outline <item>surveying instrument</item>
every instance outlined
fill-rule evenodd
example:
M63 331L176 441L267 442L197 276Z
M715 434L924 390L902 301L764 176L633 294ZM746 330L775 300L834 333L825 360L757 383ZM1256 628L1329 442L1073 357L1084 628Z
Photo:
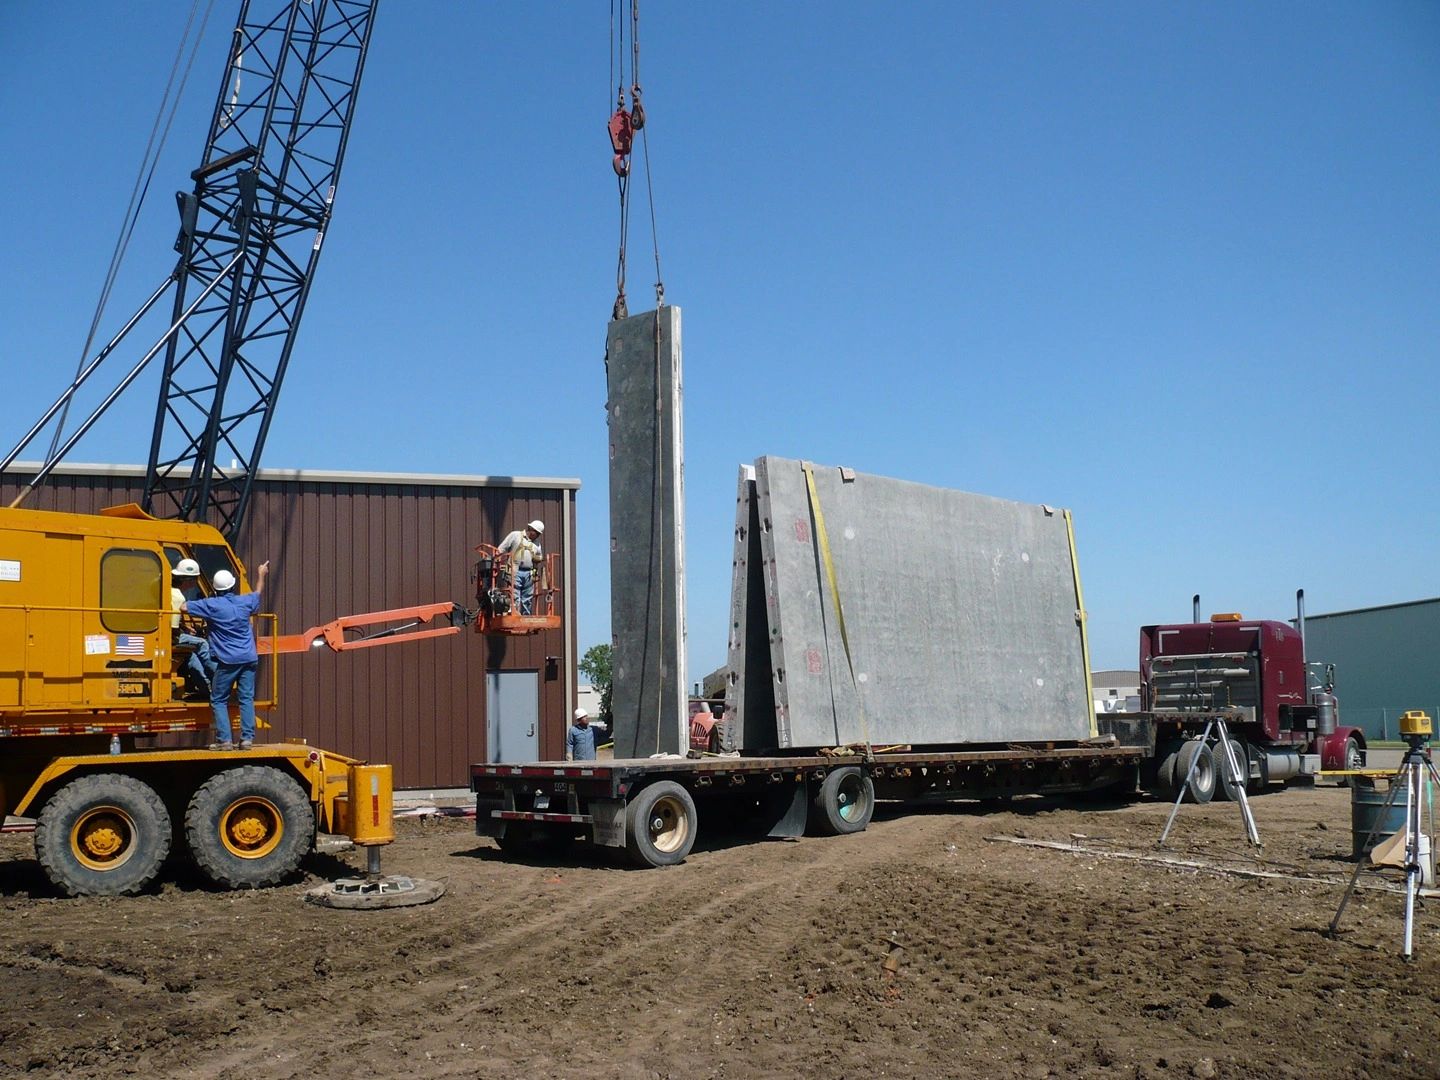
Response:
M1433 734L1432 718L1422 711L1407 711L1399 719L1399 730L1408 747L1398 770L1391 779L1389 794L1367 837L1339 907L1329 927L1329 935L1334 936L1365 862L1365 856L1385 822L1402 786L1406 794L1406 806L1402 864L1405 874L1404 943L1402 956L1412 958L1415 901L1423 881L1421 857L1432 858L1428 845L1422 846L1422 811L1426 779L1440 786L1440 776L1431 758L1429 742Z
M1236 743L1230 737L1223 718L1217 715L1209 719L1199 739L1200 748L1207 746L1213 730L1218 735L1212 759L1217 753L1220 759L1217 767L1224 770L1221 774L1239 805L1248 840L1256 849L1262 846L1255 820L1246 795L1248 777L1239 762ZM1157 845L1163 847L1172 827L1181 804L1190 788L1190 784L1200 764L1202 754L1192 754L1188 770L1178 785L1179 791Z

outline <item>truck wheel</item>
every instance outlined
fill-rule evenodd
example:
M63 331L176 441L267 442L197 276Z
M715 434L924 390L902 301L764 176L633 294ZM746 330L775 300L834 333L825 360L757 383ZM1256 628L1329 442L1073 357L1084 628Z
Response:
M1358 742L1354 737L1349 737L1346 741L1343 762L1343 768L1347 770L1356 770L1364 768L1364 758ZM1354 782L1359 778L1352 776L1343 778L1343 786L1354 786Z
M499 848L508 855L517 856L522 855L532 850L536 840L533 828L528 822L507 821L503 827L503 833L495 839Z
M247 766L222 771L203 784L191 799L185 815L186 838L193 859L202 872L215 883L230 888L252 888L274 884L295 871L312 846L315 829L314 813L308 796L295 779L273 767Z
M868 825L873 814L875 801L873 780L857 766L845 766L827 774L813 797L810 818L817 832L826 835L843 835L863 831Z
M1184 743L1175 759L1175 782L1177 786L1183 783L1194 761L1194 771L1190 778L1186 793L1187 798L1198 804L1206 804L1212 800L1216 786L1216 772L1215 763L1210 747L1198 738Z
M1158 765L1152 791L1157 797L1168 802L1173 802L1177 792L1179 780L1176 775L1176 763L1181 751L1186 744L1179 741L1170 741L1157 748Z
M690 793L681 785L672 781L660 781L641 790L626 806L626 845L630 860L641 867L657 867L677 864L683 861L693 847L696 831L697 811Z
M113 896L135 894L154 880L171 848L171 820L162 801L151 787L132 777L119 774L100 774L80 777L67 784L48 800L38 819L34 841L38 859L49 880L69 896Z
M1227 801L1239 802L1238 790L1243 789L1248 793L1250 789L1248 748L1243 740L1232 737L1229 741L1242 779L1239 784L1233 783L1227 776L1228 767L1226 763L1223 740L1217 739L1212 749L1212 757L1217 777L1217 793Z

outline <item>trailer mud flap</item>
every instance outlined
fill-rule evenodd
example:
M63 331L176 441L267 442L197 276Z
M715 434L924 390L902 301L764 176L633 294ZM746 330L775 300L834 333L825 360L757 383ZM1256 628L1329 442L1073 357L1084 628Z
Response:
M771 814L766 835L771 838L788 838L804 836L809 808L809 790L806 784L796 782L788 792L782 788L769 790L766 794L766 808Z
M596 845L620 848L625 847L626 842L625 819L625 801L621 799L596 798L588 801L587 809L591 817L592 840Z

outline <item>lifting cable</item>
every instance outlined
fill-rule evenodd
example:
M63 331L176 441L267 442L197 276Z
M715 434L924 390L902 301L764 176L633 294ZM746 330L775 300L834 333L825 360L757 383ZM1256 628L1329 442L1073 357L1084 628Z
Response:
M192 43L191 34L200 0L192 0L192 6L180 40L165 89L162 95L132 190L108 268L77 365L75 378L78 380L86 362L111 292L126 253L196 57L214 2L209 0ZM67 400L57 420L51 443L45 458L45 465L53 461L62 438L71 401ZM186 48L190 41L190 53L177 87L176 80Z
M659 493L663 482L662 453L664 405L662 397L662 337L660 314L665 292L661 267L645 111L640 81L639 0L630 0L629 108L626 95L626 28L623 13L617 24L616 0L611 0L610 23L610 76L606 94L613 85L616 105L607 125L613 154L612 167L617 179L620 208L618 255L616 267L616 296L611 312L612 322L629 318L626 288L630 202L631 156L637 131L642 144L655 273L655 309L652 328L654 396L652 451L650 546L652 593L658 592L658 601L653 608L658 631L657 653L663 655L666 624L666 585L655 555L663 542L663 503ZM665 707L665 667L662 663L656 679L657 705L655 739L655 753L660 754ZM637 699L636 732L640 729L645 704ZM651 620L647 609L646 634L650 633ZM678 594L671 599L678 606L682 598ZM671 678L678 678L679 670L670 672ZM682 751L687 740L682 737Z
M612 310L612 321L628 317L626 285L630 207L630 160L637 132L641 140L655 271L656 309L663 305L664 296L652 178L648 148L648 135L640 81L639 0L630 0L630 39L629 108L626 95L625 19L616 20L616 0L611 0L610 49L610 85L615 87L615 108L607 124L613 154L612 167L616 175L620 206L620 219L616 282L617 295Z

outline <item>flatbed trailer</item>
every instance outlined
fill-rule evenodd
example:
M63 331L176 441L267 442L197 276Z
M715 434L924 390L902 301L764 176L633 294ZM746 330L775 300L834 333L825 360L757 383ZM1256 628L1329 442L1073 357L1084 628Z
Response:
M1145 750L1108 738L1068 744L974 746L839 753L804 752L769 756L709 756L471 765L471 788L476 796L476 833L495 838L505 850L515 852L535 846L561 847L581 837L598 846L624 849L632 862L645 868L681 863L693 847L701 822L752 823L757 833L772 837L851 834L866 829L878 800L993 799L1025 794L1133 790Z

